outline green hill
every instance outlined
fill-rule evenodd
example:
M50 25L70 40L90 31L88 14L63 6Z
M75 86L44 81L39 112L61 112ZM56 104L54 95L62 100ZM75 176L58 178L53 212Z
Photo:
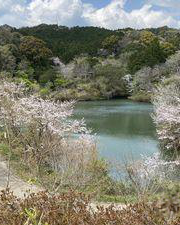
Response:
M119 37L123 36L123 33L102 28L92 27L76 27L70 28L62 26L52 25L41 24L41 25L33 27L25 27L18 30L21 34L27 36L31 35L41 39L47 43L48 47L52 50L53 54L59 57L62 61L66 63L70 61L75 57L83 53L88 54L92 56L96 56L99 48L102 47L102 43L105 38L114 34L118 35Z

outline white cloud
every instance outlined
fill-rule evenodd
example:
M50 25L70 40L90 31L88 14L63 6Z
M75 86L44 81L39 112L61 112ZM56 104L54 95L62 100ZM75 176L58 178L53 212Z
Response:
M180 1L178 0L148 0L148 3L151 4L156 5L161 7L172 8L177 9L179 8L180 10Z
M168 15L162 11L158 11L152 10L152 5L145 5L139 10L133 10L129 15L131 19L135 21L134 27L140 28L147 27L158 27L168 25L166 26L171 26L178 27L178 21L177 21L172 17Z
M84 16L89 22L89 24L97 25L102 26L108 28L115 29L127 27L141 28L150 27L157 27L166 25L171 26L179 27L179 21L176 20L162 11L156 11L152 9L152 5L148 4L144 5L141 9L133 10L130 12L125 11L123 7L122 1L114 0L116 1L113 1L107 6L101 9L95 10L84 15Z
M28 26L36 25L42 23L47 23L49 24L58 22L63 25L72 26L76 24L79 24L84 22L82 18L83 10L87 6L80 1L82 0L33 0L28 3L24 0L0 0L0 25L5 23L9 24L13 26L17 26L30 25Z
M24 25L24 21L26 20L26 12L25 14L26 6L26 1L24 0L14 0L16 1L10 0L0 0L0 24L4 24L6 23L13 26L20 26Z
M113 0L110 4L103 8L99 9L94 9L88 12L85 12L83 15L84 17L88 23L95 26L96 23L96 25L108 28L116 28L121 26L121 24L119 24L119 20L122 20L124 24L125 22L126 24L128 23L128 19L126 14L124 10L123 11L123 7L125 3L125 1L119 0Z
M71 26L75 23L79 22L81 18L81 16L83 12L83 5L81 1L82 0L34 0L28 5L27 9L28 13L28 24L31 25L35 25L41 23L56 23L58 20L60 24L65 25Z
M147 0L150 4L145 4L142 8L134 10L127 12L124 8L125 4L128 0L112 0L108 5L104 7L99 9L95 8L92 4L86 4L81 1L83 0L32 0L29 3L25 0L0 0L0 24L6 23L10 25L15 26L36 25L42 23L53 24L58 22L61 25L71 26L78 25L88 25L99 26L114 29L126 27L142 28L147 27L155 27L162 26L166 25L176 27L180 27L180 21L162 10L155 10L151 7L154 5L160 5L164 7L170 7L171 3L175 6L177 6L177 0Z

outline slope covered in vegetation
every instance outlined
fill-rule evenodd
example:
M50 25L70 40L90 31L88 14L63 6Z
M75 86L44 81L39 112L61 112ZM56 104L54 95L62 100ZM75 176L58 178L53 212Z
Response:
M75 56L82 54L82 53L91 55L92 56L97 56L97 51L101 45L104 39L114 34L115 34L119 37L123 36L123 33L105 29L104 28L88 27L76 27L70 28L61 26L53 25L49 25L43 24L35 27L27 27L19 29L18 32L26 36L34 36L43 40L47 43L48 47L52 50L53 54L59 57L65 63L69 62L75 58Z
M170 67L165 66L174 58L167 59L171 56L177 57L176 53L180 48L180 35L178 30L165 27L154 29L135 30L130 28L114 31L101 28L91 27L78 27L70 28L54 25L49 25L43 24L35 27L27 27L18 29L10 27L6 25L0 27L0 68L1 76L9 76L17 77L24 80L29 85L40 85L39 88L43 96L51 95L51 97L62 100L71 99L89 100L96 99L109 99L114 97L129 96L136 100L149 101L151 96L152 88L164 77L170 73ZM145 97L144 93L149 93Z

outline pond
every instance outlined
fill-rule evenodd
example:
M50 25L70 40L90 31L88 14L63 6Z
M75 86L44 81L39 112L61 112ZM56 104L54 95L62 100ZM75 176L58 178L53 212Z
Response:
M117 99L119 100L101 101L79 102L75 109L75 117L78 119L84 118L88 127L92 129L97 135L97 144L100 157L110 160L120 161L125 160L130 157L136 160L140 158L141 154L146 155L152 155L153 153L158 151L158 142L156 136L155 127L152 120L151 115L153 111L152 105L147 103L139 103L124 99Z

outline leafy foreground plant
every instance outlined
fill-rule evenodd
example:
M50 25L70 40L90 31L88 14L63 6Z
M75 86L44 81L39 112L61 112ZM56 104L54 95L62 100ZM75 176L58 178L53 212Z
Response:
M2 141L6 143L9 149L9 161L15 155L31 175L28 179L31 178L38 182L47 189L56 193L60 189L66 189L70 188L83 190L88 184L92 184L94 180L98 180L101 175L94 167L96 167L97 156L96 151L96 145L94 141L94 137L86 127L84 121L78 121L71 118L73 112L74 102L67 102L61 103L42 99L37 96L30 94L23 84L18 85L4 81L1 82L0 89L0 123L3 129L4 137Z
M172 197L172 196L165 200L149 204L145 202L141 202L134 205L131 205L122 210L117 210L113 205L107 208L99 207L94 211L90 206L90 199L82 194L71 192L61 195L55 195L51 196L44 192L36 194L32 194L23 199L19 199L7 190L2 192L0 199L0 225L19 225L23 224L30 225L97 225L131 225L176 225L180 224L180 201L176 199L180 196Z

